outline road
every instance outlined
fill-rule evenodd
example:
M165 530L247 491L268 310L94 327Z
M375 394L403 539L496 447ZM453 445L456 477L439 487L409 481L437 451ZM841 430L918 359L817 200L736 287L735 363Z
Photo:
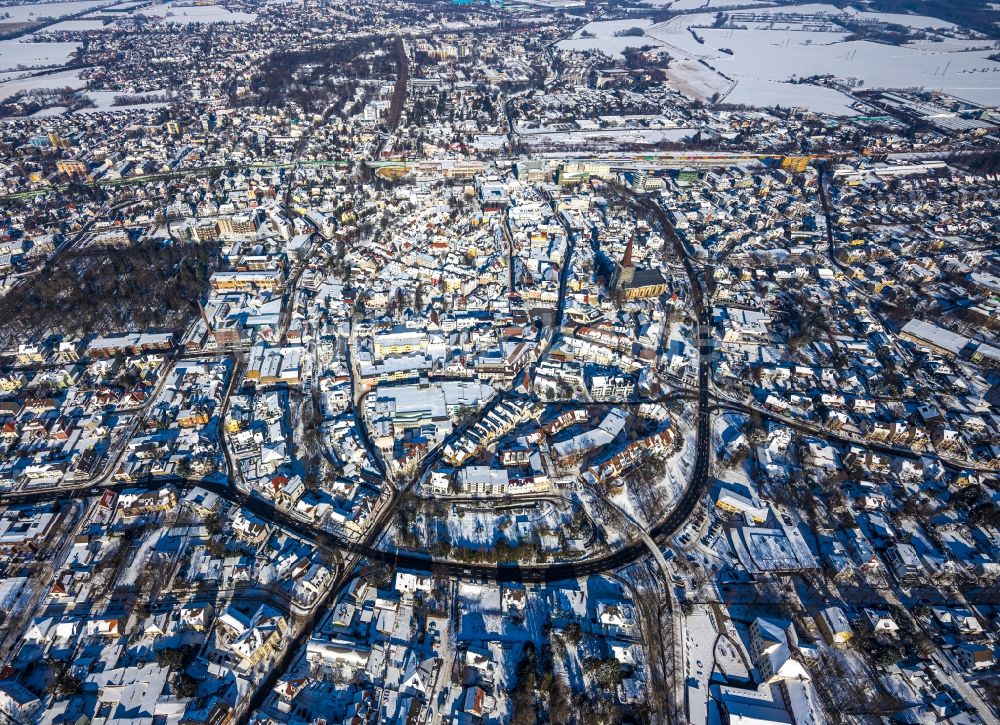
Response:
M176 478L157 478L137 483L109 484L105 475L96 483L87 483L73 487L8 492L0 496L1 503L41 504L84 495L99 495L105 489L119 490L143 486L156 487L171 483L187 489L198 485L274 524L282 527L308 541L326 540L351 554L409 569L427 571L443 569L449 576L499 582L554 582L612 571L637 561L648 553L645 541L638 539L612 552L583 560L537 564L502 563L498 564L474 564L457 561L436 561L429 555L414 552L378 549L373 544L383 533L401 497L396 494L383 506L361 541L346 540L314 523L294 516L266 500L238 491L231 474L225 482ZM698 323L699 357L695 467L679 501L669 514L646 533L654 540L670 537L681 528L702 499L708 483L710 405L709 384L711 344L707 333L709 326L698 275L662 209L650 201L676 247L688 274ZM399 484L399 491L409 490L439 459L443 446L463 433L461 426L427 455L407 482ZM570 236L560 280L560 290L565 291L573 243ZM565 295L561 295L555 312L552 339L557 334L563 313ZM502 393L496 396L480 412L484 416L506 396Z
M52 580L61 569L74 543L74 538L86 508L79 501L65 502L59 534L59 541L46 541L47 551L52 552L44 561L44 566L33 579L38 579L27 586L35 586L30 601L16 612L16 621L5 621L3 634L0 638L0 660L7 661L11 647L17 645L24 636L30 623L34 620L40 600L51 590L48 586L41 586L40 583ZM11 612L5 612L7 616L11 616Z
M394 486L387 487L391 494L360 541L344 539L316 524L275 506L273 502L240 491L224 439L222 445L229 469L226 480L201 480L178 478L152 478L140 483L111 483L114 462L92 482L63 488L7 492L0 495L0 502L12 504L45 504L101 495L103 491L174 485L185 491L198 485L243 508L260 518L314 544L330 542L348 553L332 585L300 623L293 638L243 712L244 716L261 705L282 673L286 672L318 621L364 559L388 563L397 568L441 572L455 578L497 582L550 583L613 572L645 558L656 545L679 531L705 498L711 471L710 428L711 414L714 409L753 410L767 417L775 417L745 404L725 399L711 392L711 360L713 349L704 285L711 282L711 268L697 268L662 208L652 199L640 197L639 202L657 216L688 277L698 351L696 390L672 392L662 400L692 398L696 401L695 458L692 473L676 506L660 521L647 530L641 530L637 539L611 552L581 560L531 564L510 563L474 564L451 560L438 560L418 552L380 549L374 544L383 534L400 499ZM567 280L575 240L570 233L560 280L560 299L553 316L547 348L556 340L562 323ZM400 483L398 491L408 491L439 459L444 445L462 435L467 426L461 426L425 457L409 480ZM359 430L376 466L381 464L359 415ZM896 456L908 454L905 450L868 443L865 448ZM508 390L496 395L480 412L480 417L514 393ZM802 422L788 423L803 431L830 437L830 432ZM240 369L235 365L222 406L226 406ZM356 391L356 375L351 354L353 339L348 344L347 362ZM353 396L356 413L363 401L360 395ZM639 401L620 401L621 405L635 405ZM73 243L86 233L86 227L74 238ZM832 233L828 225L833 260ZM296 274L290 289L295 289ZM135 420L142 420L141 410Z
M634 562L648 554L646 543L638 540L608 554L579 561L524 565L513 563L483 565L452 561L435 561L431 556L413 552L379 549L372 544L382 533L394 506L386 505L361 542L343 539L314 523L294 516L262 498L248 495L236 489L230 477L226 482L175 478L152 478L144 482L115 483L108 485L93 484L53 489L13 491L0 495L0 502L10 504L40 504L85 496L97 496L107 489L118 491L144 487L157 488L170 483L185 491L199 485L234 504L242 506L255 515L312 543L326 539L345 551L408 569L431 571L440 567L449 575L461 578L505 582L554 582L612 571ZM648 533L655 540L677 532L701 500L707 485L708 471L708 432L709 414L707 389L703 389L699 397L698 454L692 477L676 507ZM424 471L436 461L430 454L417 471ZM700 378L707 380L707 357L702 364L705 369Z

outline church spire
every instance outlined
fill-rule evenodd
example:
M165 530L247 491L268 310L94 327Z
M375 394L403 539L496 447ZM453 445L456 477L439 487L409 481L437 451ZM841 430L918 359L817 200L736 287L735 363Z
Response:
M621 268L631 268L633 265L632 259L633 253L633 246L634 236L630 235L624 254L621 261Z
M635 271L632 259L634 237L630 236L625 251L616 271L614 283L614 287L620 290L627 287L631 286L634 276Z

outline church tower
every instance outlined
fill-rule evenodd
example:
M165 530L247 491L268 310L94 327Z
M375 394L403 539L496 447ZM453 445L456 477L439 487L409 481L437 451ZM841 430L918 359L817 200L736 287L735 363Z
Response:
M632 258L633 256L633 243L634 237L630 237L626 249L616 271L614 287L618 290L628 287L632 284L634 277L635 269Z

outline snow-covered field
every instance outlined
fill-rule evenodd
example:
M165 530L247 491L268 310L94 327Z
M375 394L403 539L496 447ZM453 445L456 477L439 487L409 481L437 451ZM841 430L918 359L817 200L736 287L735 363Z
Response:
M79 77L80 70L68 70L55 73L27 77L10 80L0 83L0 100L8 98L22 91L44 88L61 88L70 87L75 89L84 87L86 82Z
M90 98L97 104L95 107L80 109L79 113L116 112L134 110L145 110L158 108L168 105L162 102L155 102L123 106L119 106L113 105L115 96L128 95L118 91L88 91L86 95Z
M0 6L0 16L6 15L10 17L0 18L0 23L15 23L34 22L46 18L58 18L86 11L93 8L109 4L109 0L78 0L76 1L69 1L38 3L19 5L6 5Z
M632 36L618 37L614 34L635 27L646 29L652 26L652 20L637 18L635 19L592 22L580 29L570 38L559 42L559 46L568 50L599 50L611 56L620 55L625 48L652 44L642 36ZM595 37L584 37L589 34Z
M466 510L459 515L450 515L447 519L447 527L451 542L455 545L476 549L491 548L498 540L503 539L512 546L531 541L538 529L558 530L564 524L560 513L552 504L544 503L536 511L526 507L519 513Z
M118 16L122 15L124 11L133 9L143 5L146 0L138 0L135 2L125 3L121 3L109 8L103 8L97 11L96 14L101 15L99 14Z
M63 65L68 62L80 44L73 42L24 42L20 39L0 40L0 70L15 70L19 68L43 68Z
M64 32L99 30L105 27L105 22L98 19L75 19L60 22L45 28L37 33L40 35Z
M933 17L909 14L888 13L863 11L848 6L844 11L858 20L867 21L878 21L900 25L921 30L945 30L954 31L959 28L953 23Z
M231 22L248 23L253 22L258 18L256 14L233 12L222 6L184 6L167 3L169 4L151 6L140 11L144 15L163 18L166 22L182 24Z
M54 106L42 109L30 115L33 118L46 118L60 115L70 110L65 106Z
M765 6L775 4L770 0L645 0L644 4L660 7L661 6L669 6L669 9L674 10L712 9L719 7L754 7Z
M797 77L832 74L841 79L857 79L864 88L902 88L919 87L941 90L974 101L994 105L1000 102L1000 64L989 60L990 50L966 50L982 44L970 40L959 50L945 50L938 42L920 41L899 47L865 41L835 42L829 33L815 35L803 32L711 30L699 30L706 43L698 48L727 48L733 51L732 57L722 52L707 61L719 72L737 80L736 90L725 100L738 103L749 102L746 98L765 97L770 101L765 104L788 102L788 97L814 91L822 91L831 96L845 97L831 89L806 87L782 82Z
M715 18L711 12L682 15L654 25L638 20L589 23L559 47L580 50L591 49L618 55L627 47L658 46L673 57L668 74L670 85L691 98L703 99L717 93L724 102L762 106L796 106L827 113L850 115L850 97L830 88L790 82L796 79L829 74L862 88L919 88L940 90L977 103L1000 105L1000 64L987 58L995 51L994 44L983 40L950 38L942 42L918 41L899 46L863 41L846 41L847 32L833 31L832 18L841 12L829 4L762 7L754 11L772 17L752 30L711 28ZM933 28L955 31L951 23L923 16L895 15L878 17L919 30ZM826 14L832 19L830 24L802 26L786 16L791 12ZM645 35L620 37L614 34L629 27L642 27ZM866 19L871 15L854 11L853 16ZM699 44L691 29L704 41ZM584 31L597 37L583 37Z
M0 100L4 100L20 92L41 89L58 89L62 88L83 89L86 85L86 81L80 77L80 69L76 69L44 74L31 75L0 82ZM80 109L77 113L121 112L135 110L147 110L159 108L168 105L164 102L153 102L122 106L114 105L114 97L121 95L129 95L123 91L112 90L108 91L86 91L85 93L97 106ZM33 116L42 117L59 115L69 110L62 106L57 106L40 110Z

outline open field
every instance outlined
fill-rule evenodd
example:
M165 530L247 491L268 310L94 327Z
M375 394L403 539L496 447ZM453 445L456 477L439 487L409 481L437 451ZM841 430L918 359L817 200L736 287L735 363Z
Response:
M851 36L836 20L875 20L906 25L914 31L933 29L953 33L958 29L951 23L923 16L873 14L854 11L843 15L831 5L815 4L754 9L739 21L740 28L715 28L716 16L712 13L687 14L652 26L647 19L590 23L559 46L579 50L592 49L619 56L626 48L655 47L664 49L672 58L668 73L668 84L691 98L704 100L712 97L733 104L798 106L821 112L852 115L851 98L835 89L796 81L817 76L832 76L856 88L918 88L943 91L976 103L995 104L1000 100L1000 64L988 58L996 52L993 41L954 37L931 40L918 40L901 45L847 39ZM617 35L630 28L643 28L644 35Z

